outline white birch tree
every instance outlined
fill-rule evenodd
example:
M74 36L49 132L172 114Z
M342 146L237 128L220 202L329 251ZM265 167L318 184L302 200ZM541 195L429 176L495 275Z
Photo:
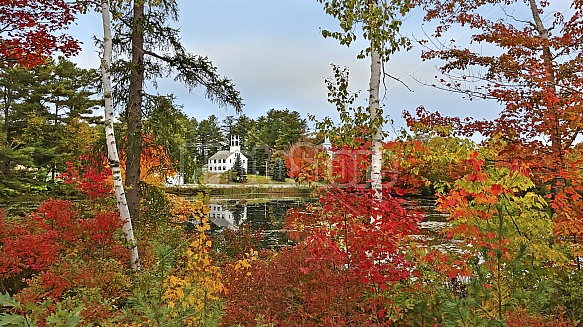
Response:
M124 223L122 228L131 252L130 257L130 263L131 267L134 272L140 270L140 265L138 251L134 236L131 217L129 211L121 175L120 162L114 133L113 114L112 84L110 70L112 59L112 39L109 0L101 0L101 6L104 35L103 39L104 43L103 56L101 60L102 79L104 93L105 105L104 112L105 116L104 121L108 154L108 161L112 171L115 194L118 208L120 213L120 217Z
M316 0L324 5L326 13L338 19L342 32L331 32L327 30L322 31L323 37L332 37L336 39L343 45L348 46L357 39L356 31L359 26L362 31L362 37L369 42L369 46L361 51L357 58L363 59L369 55L371 59L369 89L369 114L371 131L372 151L370 174L371 186L379 200L382 196L382 153L381 149L383 136L382 126L385 121L380 104L380 83L384 72L383 65L388 61L390 56L400 49L410 49L410 40L399 33L402 23L401 19L412 7L410 0Z

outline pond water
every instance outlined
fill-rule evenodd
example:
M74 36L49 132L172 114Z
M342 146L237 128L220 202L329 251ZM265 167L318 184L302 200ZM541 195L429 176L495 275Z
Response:
M286 234L282 230L283 224L285 223L286 213L288 209L300 207L311 201L309 198L299 198L291 199L272 199L251 203L247 203L236 200L211 200L210 205L209 219L213 225L213 230L216 231L223 229L237 229L243 224L254 230L260 230L265 237L264 241L267 246L281 246L289 243Z
M282 230L286 215L287 209L301 207L307 203L316 201L315 199L307 198L266 199L260 202L246 203L239 200L226 200L217 198L210 200L209 206L210 208L209 219L213 225L213 230L218 231L222 229L229 229L234 230L239 228L243 224L254 230L260 230L265 237L265 243L269 246L281 246L289 243L286 234ZM403 200L403 206L408 209L414 210L422 213L424 217L423 221L419 226L423 234L434 234L446 226L446 215L437 211L435 207L435 198L407 198Z

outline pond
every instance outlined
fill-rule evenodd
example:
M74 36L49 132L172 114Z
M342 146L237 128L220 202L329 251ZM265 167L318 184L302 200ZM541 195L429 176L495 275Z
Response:
M286 235L282 230L288 209L300 207L308 203L318 201L307 196L297 197L292 197L282 194L270 194L271 198L251 198L246 201L225 198L223 194L211 196L209 205L210 209L209 219L215 232L224 229L237 229L242 224L246 224L251 230L259 230L264 236L264 245L271 247L278 247L290 243ZM424 218L420 226L421 233L432 238L436 237L437 233L446 226L446 215L437 211L435 207L435 199L430 197L403 198L403 206L408 209L418 210L423 213ZM21 199L16 201L4 202L0 206L9 214L20 214L37 209L40 199ZM184 197L194 199L189 196Z
M297 198L293 199L287 198L285 199L272 199L248 203L236 200L223 200L211 199L209 205L210 211L208 216L214 231L218 231L222 229L237 229L243 224L254 230L260 230L264 236L264 242L267 247L278 247L289 243L285 232L282 231L288 209L300 207L313 200L309 198Z
M287 236L282 230L286 217L287 210L291 208L297 208L309 203L316 202L313 198L304 197L300 198L271 199L255 200L251 203L239 200L226 200L219 198L211 198L209 205L210 209L209 215L209 219L213 225L213 230L218 231L225 229L229 229L233 230L237 229L243 224L254 230L260 230L265 237L264 243L269 246L281 246L289 243ZM403 206L407 209L415 210L423 214L423 221L419 226L422 234L433 236L447 225L446 221L446 215L437 211L435 205L435 199L427 197L403 198Z

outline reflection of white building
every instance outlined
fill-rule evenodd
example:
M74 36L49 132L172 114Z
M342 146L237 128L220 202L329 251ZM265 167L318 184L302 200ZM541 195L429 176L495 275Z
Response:
M235 213L229 210L224 209L222 205L214 204L209 205L210 210L208 215L210 221L214 224L219 227L226 228L233 230L237 230L237 225L241 224L243 221L247 219L247 207L245 204L243 207L243 211Z
M241 153L241 145L239 136L232 136L229 151L225 150L219 151L210 157L207 162L206 168L208 172L225 172L231 169L235 162L237 156L240 157L243 168L247 171L247 164L248 160L246 156Z
M166 187L178 187L184 185L184 180L183 175L182 177L180 173L174 174L176 175L166 177L166 184L165 182Z

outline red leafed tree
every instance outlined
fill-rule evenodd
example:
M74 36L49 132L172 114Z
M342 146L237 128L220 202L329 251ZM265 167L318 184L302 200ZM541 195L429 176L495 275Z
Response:
M22 65L28 67L44 62L45 58L56 51L60 51L66 56L74 55L80 50L77 41L70 36L63 34L62 30L68 27L74 20L76 14L82 9L76 1L56 0L0 0L0 64L6 66Z
M555 197L566 191L565 181L573 177L572 162L569 158L576 140L583 130L583 109L582 102L583 76L579 73L583 68L583 27L583 0L553 1L520 0L506 1L492 0L482 1L416 0L427 12L425 19L439 22L433 36L440 38L450 37L449 28L456 25L467 27L473 32L471 38L473 44L459 45L452 40L451 46L424 51L423 59L439 59L445 61L440 70L445 76L437 86L469 95L495 100L504 106L497 119L486 121L465 121L443 117L420 110L417 115L421 121L430 124L451 124L461 133L467 135L478 132L487 137L501 139L504 143L500 154L516 156L534 163L541 181L552 185L552 190ZM490 10L496 6L500 6L500 10Z
M327 153L322 145L316 145L298 142L292 145L287 153L284 154L284 158L288 171L289 177L294 179L299 183L304 182L308 182L308 183L321 180L324 178L326 170L326 165L328 157Z
M553 1L520 0L506 1L492 0L482 1L418 0L427 12L425 20L437 20L439 24L434 33L435 37L448 37L448 28L455 25L468 26L473 33L471 39L476 46L452 44L448 47L424 51L423 59L440 59L446 62L440 67L444 76L439 87L464 93L472 97L481 97L495 100L505 106L497 119L489 121L475 121L463 122L458 119L446 121L459 127L459 131L468 134L478 132L488 137L501 137L507 142L507 150L523 155L528 159L532 156L544 156L552 159L544 163L548 171L557 173L565 167L568 153L583 130L583 111L582 100L583 76L579 73L583 67L583 27L583 0ZM421 119L430 123L439 124L444 122L444 117L420 111ZM491 11L492 6L501 6L499 10Z
M489 138L491 144L498 148L496 162L509 162L515 158L528 162L539 185L547 187L557 221L569 220L563 226L570 226L580 239L583 235L580 231L583 224L580 172L581 157L575 148L576 141L583 131L583 74L583 4L583 0L541 0L468 0L462 1L440 0L416 0L417 4L427 11L425 20L437 22L434 37L448 40L456 37L448 30L456 25L468 28L471 34L471 44L457 44L454 40L432 44L444 44L442 48L426 50L423 54L424 60L437 59L442 61L441 71L444 76L434 86L465 94L472 98L482 98L495 100L504 106L496 119L480 121L446 117L419 108L416 119L406 114L411 125L420 122L430 126L451 125L457 133L468 136L477 133ZM571 236L569 231L562 230L561 234Z

